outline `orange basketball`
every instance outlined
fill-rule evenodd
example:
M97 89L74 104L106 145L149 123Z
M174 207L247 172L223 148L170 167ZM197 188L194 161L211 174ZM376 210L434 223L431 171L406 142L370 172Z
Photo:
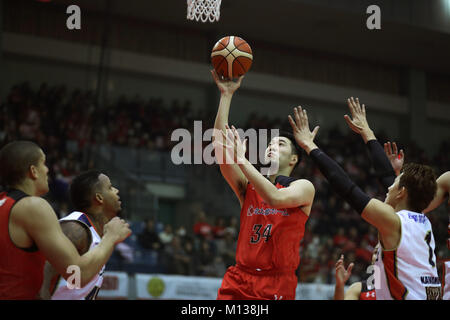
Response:
M234 36L226 36L218 41L214 46L212 50L211 57L212 64L218 75L228 79L233 79L245 74L251 67L253 59L252 51L248 43L240 37Z

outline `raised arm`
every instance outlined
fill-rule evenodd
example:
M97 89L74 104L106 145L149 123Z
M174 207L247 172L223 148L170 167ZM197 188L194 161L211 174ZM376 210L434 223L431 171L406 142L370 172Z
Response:
M378 178L385 190L393 183L396 175L390 161L389 160L384 152L383 148L376 138L367 121L365 106L364 104L360 105L358 98L354 99L353 97L347 100L352 119L347 115L343 116L351 130L361 135L361 136L365 143L371 157L376 174Z
M124 240L131 232L128 225L122 220L118 218L114 218L104 226L104 235L99 245L92 250L81 256L72 242L63 233L55 213L50 205L44 199L37 197L27 197L16 204L14 208L17 222L30 236L56 271L66 279L73 274L67 272L67 268L72 265L77 265L80 269L81 275L81 286L86 285L100 270L107 261L112 253L115 244Z
M359 188L349 177L341 167L321 150L317 146L314 142L314 138L317 132L318 128L317 126L312 133L309 129L309 125L306 110L294 108L294 114L295 122L291 116L289 116L289 121L292 127L296 141L305 151L311 158L319 168L321 172L329 182L333 189L353 207L362 217L365 220L377 228L383 240L384 244L388 243L390 244L394 242L392 238L396 239L399 235L400 227L400 220L392 207L376 199L372 199Z
M434 198L427 208L424 211L424 213L427 213L435 209L440 206L443 202L446 196L449 195L450 191L450 171L448 171L444 173L436 180L437 184L437 189L436 194Z
M239 168L237 164L233 163L228 159L226 157L226 151L222 143L216 143L223 141L223 137L222 132L226 131L226 125L228 125L229 112L232 98L234 93L240 86L244 76L240 77L237 82L230 80L221 80L215 70L211 71L213 78L219 89L221 94L217 115L215 120L213 138L215 149L215 154L217 161L219 164L221 173L236 195L242 207L244 201L248 180Z
M399 153L398 150L397 146L395 142L392 143L392 146L390 141L388 141L388 142L384 144L384 151L392 166L397 177L401 172L401 170L403 166L405 157L404 153L402 149L401 148Z

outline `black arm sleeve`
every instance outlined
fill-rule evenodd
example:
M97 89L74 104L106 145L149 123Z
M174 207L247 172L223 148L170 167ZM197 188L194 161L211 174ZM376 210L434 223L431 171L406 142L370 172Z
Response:
M351 207L361 214L368 203L371 200L369 196L362 191L350 178L340 166L332 159L319 149L315 149L309 153L311 158L319 168L321 172L327 179L334 190L351 205Z
M369 151L375 171L376 175L380 182L386 190L392 185L396 177L394 170L381 145L377 140L369 140L366 145Z

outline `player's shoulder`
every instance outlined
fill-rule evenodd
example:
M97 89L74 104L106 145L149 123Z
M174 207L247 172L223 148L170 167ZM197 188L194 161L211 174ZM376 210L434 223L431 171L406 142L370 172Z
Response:
M12 210L14 213L14 217L20 220L29 221L37 221L51 217L57 219L53 209L49 203L44 199L40 197L34 196L27 196L18 201L15 205Z
M81 255L88 251L92 241L92 236L88 226L82 222L78 220L60 220L61 228L63 232L71 241L77 249L79 254Z
M312 191L315 191L315 188L312 182L306 179L299 179L294 182L295 183L296 183L304 188L306 188Z
M350 285L349 290L353 290L360 291L362 290L363 284L361 281L357 281L359 282L354 282L354 283Z
M362 291L362 283L360 282L354 282L348 289L345 294L345 299L348 300L358 300L360 295Z
M442 175L438 177L437 181L438 187L444 188L445 190L445 191L449 192L450 186L450 171L446 171L446 172L442 174Z
M37 209L46 208L50 207L50 204L44 199L40 197L34 196L27 196L22 199L17 203L16 207L20 208L33 209L33 208Z

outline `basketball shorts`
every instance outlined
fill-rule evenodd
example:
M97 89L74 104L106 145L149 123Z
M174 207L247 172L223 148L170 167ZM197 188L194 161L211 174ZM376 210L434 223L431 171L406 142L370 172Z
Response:
M297 278L295 274L295 270L291 270L283 272L271 271L253 271L245 270L241 267L237 266L230 266L225 274L220 288L219 289L217 299L220 300L294 300L297 284Z

